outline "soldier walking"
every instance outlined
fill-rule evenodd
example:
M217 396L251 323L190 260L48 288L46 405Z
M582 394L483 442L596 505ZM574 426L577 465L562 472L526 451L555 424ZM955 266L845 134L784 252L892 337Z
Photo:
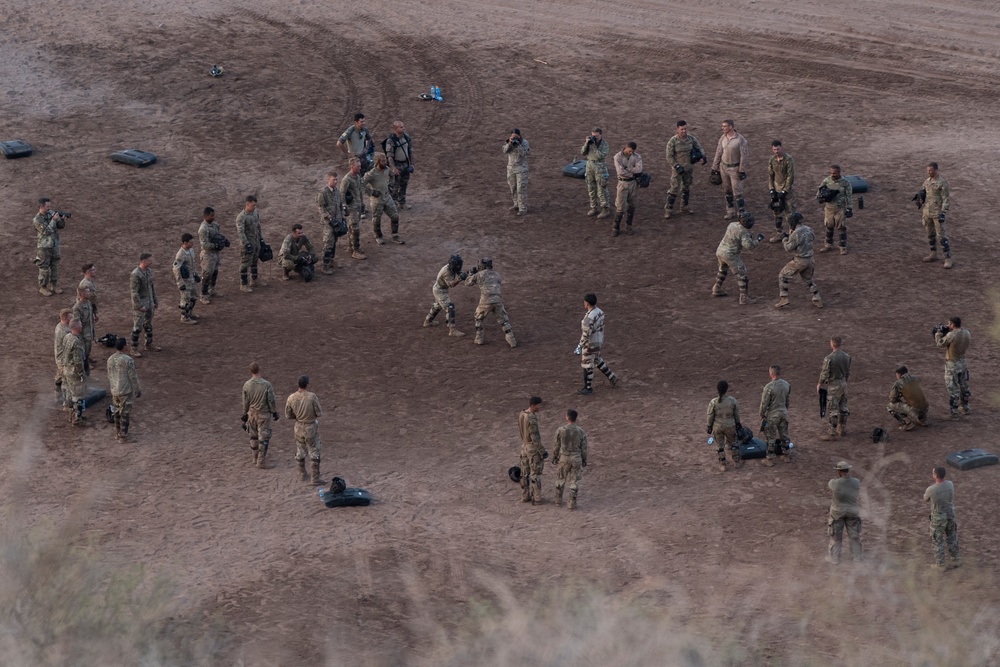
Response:
M945 547L953 560L954 567L959 567L961 563L959 549L954 504L954 482L944 480L948 471L943 467L935 467L932 471L933 484L927 488L923 496L924 501L930 502L930 529L935 555L935 567L940 570L946 570Z
M335 224L344 217L341 194L337 186L339 177L337 172L331 171L326 174L327 184L317 196L317 205L321 218L322 236L323 244L322 273L328 275L333 273L333 265L338 237L335 232Z
M558 428L555 437L556 442L551 463L557 467L557 476L555 500L555 505L562 506L564 489L568 482L569 494L567 505L567 509L572 510L576 509L579 484L582 477L582 469L587 466L587 461L589 444L586 432L577 424L578 414L576 410L570 409L566 411L566 424Z
M825 559L829 563L840 564L843 534L846 528L852 560L856 562L863 560L863 553L860 538L862 527L859 503L860 481L850 475L851 466L845 461L839 461L835 467L837 477L828 481L828 487L831 491L832 497L828 522L829 545L828 554Z
M780 309L789 305L788 292L788 281L797 275L803 280L812 296L812 303L817 308L824 307L818 288L813 280L815 266L814 253L814 246L815 236L810 227L801 223L803 215L797 211L788 220L790 233L783 234L783 245L786 251L792 254L792 259L779 271L779 301L775 304L775 308Z
M299 469L301 481L316 485L326 484L320 474L321 452L321 441L318 429L318 420L322 415L322 410L316 394L308 390L310 379L308 375L303 375L298 378L298 390L286 399L285 418L294 420L294 436L296 444L295 458ZM305 460L308 456L311 462L311 476L307 477ZM263 453L258 457L258 467L263 467ZM266 443L264 449L266 454Z
M969 387L969 371L966 360L966 353L971 344L971 333L963 327L961 317L955 316L950 318L946 331L940 328L935 329L935 340L936 346L946 348L945 359L945 379L949 397L951 419L955 420L959 419L959 414L966 415L970 413L969 401L971 394Z
M898 429L908 431L914 429L916 425L927 426L928 403L919 382L919 378L909 373L906 366L901 366L895 370L895 381L890 391L887 409L890 415L901 424Z
M527 206L528 166L527 158L530 150L528 141L522 137L521 132L518 128L514 128L503 146L503 152L507 157L507 179L513 202L510 210L520 216L526 215L528 210Z
M126 345L126 338L118 337L115 344L116 352L109 357L107 364L107 372L112 400L112 409L117 441L123 442L127 441L133 400L141 397L142 392L140 387L134 360L123 351Z
M543 472L545 452L541 442L538 418L537 414L541 409L542 398L533 395L529 401L529 406L519 414L519 432L521 439L520 463L521 475L521 502L530 502L536 505L542 504L541 487L541 477Z
M839 229L839 252L842 256L847 254L848 225L846 221L853 216L853 189L849 181L841 176L841 168L839 164L830 165L828 176L822 182L817 191L817 201L824 205L824 222L826 229L826 242L819 252L824 253L832 251L835 232Z
M389 192L392 181L392 175L387 168L385 154L376 154L374 161L374 167L364 175L362 180L370 196L374 237L377 244L381 246L385 244L381 228L381 220L383 212L389 217L393 242L399 244L405 243L399 236L399 216L396 204Z
M943 268L952 269L951 247L946 231L946 215L950 208L950 189L947 181L939 175L937 162L930 162L927 166L927 172L928 178L924 181L921 192L917 196L917 206L922 209L922 222L927 236L930 249L930 254L923 259L924 262L933 262L939 259L937 252L937 242L939 242L945 258Z
M719 139L712 167L713 174L721 178L723 183L726 202L726 213L723 220L729 221L735 219L745 210L744 189L744 182L747 177L747 171L749 158L748 143L745 137L736 131L735 122L729 118L721 123L722 134Z
M827 407L828 431L818 438L827 442L837 437L847 436L846 421L849 414L847 402L848 398L848 381L850 373L851 359L850 355L841 349L842 340L841 336L835 336L830 339L831 353L825 357L816 389L818 394L825 385L827 396Z
M474 342L478 345L484 344L484 331L483 322L488 314L493 313L505 334L505 338L511 348L515 348L517 344L503 303L501 287L502 279L500 274L493 269L493 260L487 257L481 259L478 267L478 271L469 275L466 281L466 286L480 286L480 302L475 312L475 322L476 334Z
M723 288L724 282L730 270L736 274L739 291L739 305L746 305L752 301L748 291L749 280L744 262L741 255L743 250L753 250L764 238L764 234L759 234L755 237L750 232L755 222L753 216L747 211L741 211L739 221L730 223L715 253L718 261L717 279L712 289L712 297L723 297L727 295Z
M738 401L727 394L729 388L728 381L720 380L717 384L718 396L712 399L708 407L707 418L707 433L712 436L717 449L720 468L721 472L726 472L726 461L725 448L729 448L734 468L743 467L737 437L737 430L741 428Z
M788 382L781 378L781 367L773 364L769 369L770 382L765 386L762 395L759 413L761 421L760 429L765 435L766 441L766 457L764 464L768 466L772 466L776 457L783 453L788 454L787 444L790 442L788 434L788 410L790 406L790 386ZM791 457L787 456L786 461L791 462Z
M788 224L790 231L795 229L790 222L797 214L795 193L793 189L795 174L794 160L792 156L784 151L781 140L775 139L772 143L772 155L769 160L768 171L768 183L771 202L769 206L773 212L776 232L768 242L773 243L781 242L784 238L783 223Z
M461 337L465 334L457 329L454 304L450 300L449 290L464 280L468 278L468 274L462 272L463 261L460 255L454 254L449 257L448 264L441 268L432 286L432 292L435 300L423 323L424 327L436 326L435 318L443 309L446 313L446 319L449 331L448 335L454 337Z
M134 269L130 275L130 294L133 318L130 351L133 357L142 357L138 349L140 331L144 331L145 335L144 348L148 351L159 351L163 348L153 343L153 316L158 304L153 275L151 267L153 262L151 253L145 252L140 254L138 267Z
M249 368L252 376L244 385L242 391L242 403L244 428L249 435L253 462L257 468L264 468L266 456L271 435L271 420L277 421L279 419L273 387L270 382L261 377L259 364L253 362Z
M612 387L616 387L620 381L618 376L607 366L601 354L604 342L605 315L602 309L597 307L597 298L595 294L589 293L584 296L585 315L581 323L582 334L575 353L581 356L581 365L584 371L584 387L575 393L583 395L593 394L593 386L594 368L599 369L611 382Z
M595 127L587 137L580 151L580 155L584 157L586 161L585 176L590 206L587 215L603 219L610 216L610 207L608 191L609 172L605 161L610 149L609 145L603 138L603 133L601 127Z
M38 275L39 292L44 296L51 296L55 294L61 294L65 291L58 287L58 266L61 259L61 244L59 234L59 230L64 228L69 214L52 210L51 198L41 197L39 201L39 211L33 219L33 225L37 234L35 263L39 270Z
M181 312L180 321L186 324L198 324L199 318L192 313L193 309L197 301L197 283L202 282L202 276L197 273L197 267L193 250L194 238L189 232L181 235L181 246L176 254L172 269L175 280L180 292L179 308Z
M619 236L621 220L625 217L627 233L631 234L638 197L639 184L637 179L643 171L643 164L641 155L637 153L637 145L634 141L628 143L623 149L614 156L613 160L618 180L616 194L616 212L613 226L612 237Z
M266 287L267 283L258 278L258 265L261 246L263 239L259 215L257 208L258 198L253 195L247 195L244 210L239 213L236 219L236 226L241 249L240 279L241 283L240 292L251 293L254 287Z
M347 210L349 248L355 260L367 260L366 255L360 250L360 221L363 211L364 186L361 174L361 161L353 156L349 161L349 173L341 180L340 187L341 198Z
M669 139L666 146L666 160L673 170L671 174L671 183L664 211L664 217L668 219L672 217L673 208L678 196L682 196L682 204L681 211L688 214L694 213L689 206L690 190L693 179L693 164L700 160L703 164L707 164L707 158L701 145L695 136L689 134L686 121L678 119L676 127L676 134Z
M199 299L202 304L207 305L211 303L210 297L222 297L216 290L219 269L221 265L221 251L231 246L231 242L221 233L221 227L215 220L216 215L214 209L206 206L203 212L203 220L199 227L198 234L201 251L200 257L202 273L201 294Z

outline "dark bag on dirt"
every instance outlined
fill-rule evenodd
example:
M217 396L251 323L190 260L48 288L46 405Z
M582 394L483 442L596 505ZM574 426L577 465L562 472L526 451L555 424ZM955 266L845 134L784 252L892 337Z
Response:
M321 500L328 508L351 506L367 506L371 504L371 498L370 494L367 490L358 488L345 488L341 493L331 493L329 490L320 488L319 495Z
M0 142L0 150L7 159L12 159L31 156L34 150L31 145L19 140Z
M766 457L767 444L759 438L754 438L744 441L738 445L741 459L745 460L750 459L760 459Z
M961 470L968 470L984 466L997 464L999 459L997 455L991 454L981 449L970 449L965 451L954 452L947 455L946 460L948 464Z
M562 174L566 176L583 179L586 175L586 160L578 159L563 167Z
M652 175L646 172L642 172L637 176L635 177L637 181L640 188L648 188L652 180Z
M869 187L867 181L861 175L847 175L843 177L851 184L853 194L855 194L868 192Z
M139 167L144 167L152 164L157 161L157 156L153 153L136 149L128 149L116 152L111 155L112 161Z
M271 247L262 240L261 240L260 244L260 248L258 256L260 261L263 262L271 261L273 258L273 251Z

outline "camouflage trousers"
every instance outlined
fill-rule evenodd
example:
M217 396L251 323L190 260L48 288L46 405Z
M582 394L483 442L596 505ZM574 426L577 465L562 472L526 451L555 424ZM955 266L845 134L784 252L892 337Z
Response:
M134 395L130 393L121 395L112 394L112 405L116 414L120 420L125 421L129 419L133 405Z
M938 217L939 211L933 210L926 206L923 207L922 222L932 251L936 251L936 244L939 242L943 251L945 252L946 257L950 257L950 243L947 235L945 222L939 222Z
M429 313L427 319L432 321L443 309L446 314L446 321L448 325L453 327L455 324L455 311L454 306L450 299L449 290L441 288L435 285L432 289L434 300Z
M785 191L785 207L783 211L774 215L775 226L778 231L783 230L783 225L790 229L790 220L797 211L797 202L794 190L790 189Z
M369 202L372 212L372 216L373 230L375 238L382 238L381 221L383 212L389 217L391 226L391 233L394 235L398 234L399 217L396 202L389 196L379 198L371 197Z
M857 561L863 560L863 553L860 538L862 527L862 521L860 517L848 516L840 518L834 518L830 516L828 522L829 546L829 557L835 563L840 561L841 555L843 533L846 527L852 560Z
M606 163L602 161L598 162L588 160L586 164L585 174L587 189L591 208L610 208L608 189L609 174Z
M672 195L676 197L690 192L690 188L693 181L693 168L688 168L679 173L675 170L671 170L671 180L668 194Z
M184 315L188 315L193 308L197 300L198 293L196 284L193 279L183 280L178 282L179 293L179 307Z
M748 293L748 288L749 280L744 262L739 254L735 255L717 255L717 260L719 265L717 274L716 283L720 290L730 270L736 275L738 287L741 293Z
M512 328L510 324L508 315L502 302L495 303L480 303L474 314L476 333L476 339L481 342L485 334L483 324L486 316L492 312L495 316L498 323L506 336L512 334Z
M328 265L334 260L336 252L336 245L338 238L334 233L331 224L324 221L323 223L322 249L322 260L324 265Z
M347 218L348 226L348 231L347 235L349 244L349 248L351 252L360 251L360 226L361 206L351 207Z
M616 213L623 214L629 211L634 211L637 204L639 188L638 183L635 179L629 180L625 180L619 179L616 188Z
M721 427L717 426L713 428L712 435L717 448L718 457L719 461L724 463L726 459L725 450L728 446L733 463L741 461L739 447L736 441L736 428L734 424L733 426Z
M400 168L398 174L394 176L390 184L390 193L393 199L397 202L399 206L405 206L407 197L408 183L411 175L406 168Z
M579 483L582 478L582 458L580 454L576 454L562 457L558 464L556 485L557 495L561 495L565 487L569 488L571 496L575 496L579 487Z
M58 402L60 406L67 405L66 398L66 388L64 382L64 371L62 365L57 362L56 366L57 368L54 380Z
M268 442L272 434L271 425L272 416L265 412L260 412L251 410L248 414L247 429L251 442L251 449L258 449L258 441L264 442Z
M960 404L967 409L971 393L969 387L969 371L965 359L956 361L946 361L945 374L946 387L949 394L949 401L952 412L955 412Z
M516 170L508 169L507 174L507 181L512 196L513 204L522 212L527 212L527 193L529 174L527 169L521 170Z
M836 428L841 418L849 416L847 401L848 401L848 390L847 383L843 381L831 381L827 386L827 418L832 428Z
M902 424L905 424L907 419L915 423L925 423L927 415L927 410L918 410L904 402L893 402L888 404L887 409L888 413L896 420Z
M839 230L839 247L843 248L847 248L847 242L848 226L844 208L840 208L834 204L829 203L824 206L824 224L826 229L825 246L833 246L834 238L835 233Z
M77 421L75 406L86 397L87 389L83 369L64 368L63 389L65 393L66 405L72 409L72 419L75 424Z
M202 250L200 254L200 263L202 271L202 277L205 282L205 286L212 284L214 278L217 278L217 274L221 264L221 254L217 251L212 251Z
M766 417L767 424L764 430L767 442L766 457L773 459L779 453L777 443L785 445L789 442L787 414L784 412L773 412Z
M36 253L36 258L32 261L38 268L38 281L39 287L44 287L49 284L56 285L58 278L58 267L61 257L57 248L37 248Z
M955 561L959 561L959 549L957 533L957 524L954 517L933 515L930 518L930 532L934 548L936 564L943 565L945 561L945 550L946 544L948 553Z
M779 297L787 297L788 293L788 281L796 275L800 276L810 292L814 301L818 301L820 298L818 288L812 280L814 274L815 264L813 259L806 259L799 257L795 257L784 266L779 273Z
M318 425L315 421L308 423L303 423L296 421L294 428L294 437L296 445L296 450L295 459L298 461L304 461L307 457L314 461L319 461L321 458L321 441L318 429Z
M153 326L152 324L154 311L154 307L147 307L146 311L132 310L133 322L131 340L133 346L137 346L139 341L139 332L144 330L146 343L150 343L153 339Z
M523 443L520 455L520 467L522 472L520 484L522 491L521 500L541 501L541 478L544 466L543 452L542 448L529 443Z
M259 243L255 244L251 244L251 248L248 252L245 248L241 249L241 259L240 268L241 274L245 274L248 269L252 270L255 276L256 275L259 259L260 246Z

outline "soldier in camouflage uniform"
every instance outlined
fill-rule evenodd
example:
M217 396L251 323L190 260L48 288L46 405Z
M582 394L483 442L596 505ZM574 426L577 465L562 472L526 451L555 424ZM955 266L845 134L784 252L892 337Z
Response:
M607 365L603 359L601 352L603 347L605 318L603 310L597 307L597 298L595 294L589 293L584 296L584 307L586 312L581 324L582 334L575 353L581 355L581 365L584 371L584 387L575 393L582 395L589 395L593 393L593 386L594 368L599 369L609 380L613 388L619 384L620 379Z
M860 481L850 475L851 466L845 461L840 461L836 465L837 478L832 479L827 483L832 495L828 523L829 547L825 560L832 564L839 564L841 556L843 534L846 528L852 559L855 562L863 560L863 553L860 537L862 526L859 503Z
M610 206L608 194L608 185L609 173L606 163L606 159L609 152L609 144L604 140L601 127L595 127L586 138L580 152L586 161L585 176L590 206L587 216L596 216L601 219L609 217L610 213Z
M849 181L841 176L841 165L834 164L829 167L829 176L822 181L817 193L817 200L824 204L824 222L826 229L826 242L819 252L824 253L832 251L835 231L839 230L839 251L841 255L847 254L847 233L848 229L846 220L853 217L853 189Z
M503 146L503 152L507 157L507 179L513 202L510 210L520 216L526 215L527 211L528 164L527 159L530 148L527 140L523 139L519 128L514 128Z
M745 208L744 191L744 182L747 177L747 171L749 159L748 143L745 137L736 131L734 120L728 119L722 122L722 134L718 142L716 152L713 160L712 171L720 176L723 182L726 201L726 209L725 220L733 220L738 218Z
M83 421L84 401L87 389L85 380L86 368L86 354L84 348L84 343L81 335L82 325L79 319L72 319L70 323L70 333L64 338L62 363L63 379L63 386L70 415L70 422L74 425L82 425Z
M112 400L113 415L117 440L123 442L127 440L131 413L134 399L140 398L142 394L134 360L124 352L127 339L119 337L116 341L116 352L109 357L107 364L107 372Z
M339 176L336 171L331 171L326 174L327 184L317 196L317 205L321 218L321 226L323 230L323 248L322 273L329 275L333 273L333 264L335 257L337 241L339 237L335 234L334 225L344 217L341 194L337 186Z
M393 122L393 133L388 136L384 143L386 150L386 155L393 177L390 193L400 209L408 210L413 207L407 203L407 192L409 180L413 170L413 163L412 142L410 136L405 130L404 122L398 120Z
M947 543L947 550L953 561L954 567L959 567L961 563L957 533L957 525L954 504L954 484L950 481L945 481L947 472L945 467L936 467L931 471L934 484L927 488L922 499L930 503L930 530L935 554L936 568L940 570L946 569L945 548Z
M748 293L749 278L741 254L743 250L753 250L763 239L765 235L759 234L755 237L750 231L754 224L754 218L747 210L740 213L740 220L729 224L722 240L717 248L718 269L716 281L712 289L712 297L723 297L727 295L723 288L723 284L730 270L736 273L739 291L739 301L740 305L746 305L753 300Z
M612 237L617 237L620 232L620 224L625 217L627 233L631 234L635 211L637 204L639 187L638 178L643 171L643 164L641 155L637 153L637 144L629 141L625 148L614 156L613 161L618 179L616 189L616 212L613 225Z
M937 245L939 241L945 258L943 268L948 269L953 267L950 244L946 230L946 215L950 207L950 189L947 181L938 174L938 163L932 162L927 165L928 178L923 182L922 196L918 195L918 207L922 208L922 222L926 232L931 253L922 260L926 262L933 262L938 260Z
M919 378L909 373L906 366L901 366L894 371L896 379L890 391L887 409L890 415L900 423L899 430L914 430L916 425L927 426L928 403L919 382Z
M63 363L65 339L67 334L71 333L70 328L70 324L72 317L72 310L68 308L60 310L60 321L56 324L54 334L54 354L56 367L55 384L55 389L57 401L64 409L68 409L67 398L63 380Z
M187 324L197 324L199 318L193 314L192 310L197 302L197 289L196 284L202 281L202 277L197 272L197 267L193 250L194 238L190 233L184 233L181 238L181 246L176 254L172 269L173 275L180 292L179 307L181 311L180 322Z
M519 432L521 440L520 462L521 478L521 502L532 502L536 505L542 504L541 487L541 477L543 473L545 453L541 440L537 413L541 410L541 397L534 396L529 399L529 407L519 414Z
M366 260L366 255L360 250L360 221L363 210L364 187L361 174L361 161L352 157L349 161L350 172L341 180L339 188L342 200L347 210L349 247L353 258L357 260Z
M375 153L375 147L373 138L366 126L366 121L363 113L355 113L353 124L346 129L339 138L336 145L342 152L351 157L358 158L362 172L366 172L372 168L373 164L372 159Z
M279 263L283 271L281 281L289 281L292 272L300 273L305 282L310 282L313 276L315 261L315 252L314 247L303 231L303 225L297 223L292 226L291 231L284 239L279 252Z
M481 291L480 302L475 312L475 325L476 329L475 344L480 345L484 344L484 330L483 323L486 316L492 312L495 316L505 335L506 340L512 349L517 345L502 298L501 289L502 277L493 267L493 260L489 258L481 258L477 272L471 272L466 281L466 286L479 286Z
M153 343L153 316L158 304L152 270L152 254L145 252L140 254L139 265L130 275L130 294L133 318L130 351L133 357L142 357L138 349L140 331L145 331L145 342L144 346L147 351L159 351L163 349Z
M435 281L432 285L432 292L435 300L429 312L424 321L423 326L428 327L436 326L435 318L442 310L446 310L446 319L449 331L449 336L456 337L464 336L464 332L457 330L454 304L450 300L449 290L469 277L462 271L463 261L460 255L450 255L448 263L438 273Z
M678 119L676 134L669 139L666 146L666 160L673 170L671 174L671 183L664 211L664 218L671 218L674 205L678 196L682 196L682 204L681 211L688 214L693 213L689 205L690 189L693 178L693 163L700 159L703 164L707 164L707 157L702 146L695 136L689 134L686 121Z
M298 465L301 481L316 485L326 484L320 474L321 452L321 440L318 430L318 420L322 415L322 410L316 394L308 390L309 375L301 375L298 380L298 390L287 398L285 409L285 418L295 420L294 435L296 446L295 458ZM307 477L305 461L307 455L311 461L311 476ZM263 456L260 456L258 467L263 467Z
M790 230L792 229L791 220L797 214L795 194L793 188L795 175L794 158L789 154L785 153L781 141L776 139L772 143L772 155L769 161L768 170L768 183L771 201L770 207L774 215L776 232L768 242L775 243L783 241L783 223L788 224Z
M46 297L55 294L61 294L65 291L57 286L58 278L58 267L61 257L61 245L59 235L59 230L65 228L66 218L62 213L52 210L51 198L43 197L39 199L39 211L33 219L33 225L37 233L36 256L34 262L39 270L38 276L39 292Z
M201 295L199 299L202 304L210 304L210 297L220 297L223 295L217 293L216 286L221 258L221 251L230 246L230 241L222 234L220 225L215 220L215 212L213 208L207 206L203 212L203 220L199 227L198 234L201 251L200 259L202 272Z
M774 365L769 367L769 375L771 380L763 389L759 413L761 424L760 430L764 432L767 443L765 465L772 466L777 455L788 454L787 446L790 441L788 434L788 410L790 406L790 384L780 377L781 370L780 366ZM791 462L790 456L786 456L786 461Z
M255 362L250 365L251 378L244 385L242 391L242 404L244 429L249 433L253 462L258 468L265 468L265 460L271 435L271 420L277 421L279 419L273 387L270 382L261 377L259 365Z
M726 469L726 461L725 448L729 448L735 469L742 467L742 463L736 431L741 427L738 404L735 398L727 395L729 386L727 381L721 379L717 384L718 397L713 398L710 402L707 413L707 433L713 437L717 450L720 468L724 473Z
M779 301L775 304L775 308L780 309L789 305L788 292L788 280L799 274L812 296L812 304L819 309L824 307L818 288L812 280L815 266L813 247L815 237L810 227L801 223L802 213L796 212L789 220L790 233L782 234L784 240L783 244L786 251L793 254L793 258L779 271Z
M259 215L257 211L257 198L253 195L247 195L245 207L236 218L236 225L241 251L240 279L241 283L240 291L248 293L252 292L254 287L266 287L267 283L258 279L258 266L260 250L263 239Z
M381 221L383 211L389 216L391 226L392 242L399 244L404 244L399 235L399 217L397 205L390 194L389 189L392 184L392 174L387 168L385 154L376 154L374 162L374 167L364 175L362 180L370 197L370 204L372 211L373 230L376 243L383 246L385 242L382 234Z
M851 359L850 355L841 349L842 339L838 335L830 339L831 353L825 357L817 386L817 394L825 384L827 391L827 416L829 428L827 432L820 436L820 440L829 441L838 436L842 437L847 435L846 426L846 421L849 414L847 402L848 398L848 382L850 373Z
M74 318L80 320L82 327L82 331L81 336L84 344L85 360L85 370L87 375L89 375L89 371L93 366L91 355L93 342L95 338L95 319L92 307L89 299L90 295L89 288L83 287L77 289L77 300L74 305L72 310Z
M82 266L83 277L77 287L85 287L89 289L89 299L93 311L94 321L95 325L99 321L97 289L95 280L97 276L97 269L95 263L89 262Z
M557 429L552 460L552 465L557 466L557 476L555 500L555 505L562 505L562 501L564 489L568 481L569 493L567 509L572 510L576 509L579 484L582 477L582 469L587 466L587 461L589 445L586 432L577 424L578 412L570 408L566 414L566 424Z
M950 410L952 419L958 419L960 413L966 415L970 413L969 401L971 394L969 387L969 370L965 359L966 353L971 344L971 333L966 329L962 327L961 317L954 316L949 319L947 334L939 329L935 330L935 342L937 346L946 348L946 362L945 375L946 385L949 395Z

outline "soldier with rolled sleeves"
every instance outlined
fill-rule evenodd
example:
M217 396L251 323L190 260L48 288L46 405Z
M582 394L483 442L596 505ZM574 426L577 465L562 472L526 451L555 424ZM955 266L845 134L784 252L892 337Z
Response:
M463 260L460 255L455 254L450 256L447 264L440 269L432 286L432 292L435 300L423 323L424 328L438 325L435 318L442 310L446 310L446 319L450 337L461 337L465 334L457 329L454 304L450 300L449 290L468 278L468 274L462 272ZM474 268L470 273L474 273L478 270Z
M96 265L92 262L88 262L82 266L82 270L83 276L78 287L85 287L89 289L89 299L93 312L95 325L100 319L98 309L98 299L96 283L97 271Z
M69 214L53 210L50 197L41 197L39 201L39 211L33 219L33 225L37 234L35 263L39 270L38 276L39 292L44 296L50 296L64 293L64 290L58 287L58 266L61 259L61 244L59 234L59 230L64 228Z
M385 155L379 154L375 156L374 167L364 175L362 180L370 197L374 237L377 245L384 245L385 241L382 234L381 225L381 220L383 212L390 218L392 238L393 243L402 244L406 243L399 237L399 216L396 204L389 192L392 181L392 174L387 168Z
M530 502L537 505L542 504L541 482L544 466L545 451L542 445L537 414L541 408L542 399L537 396L532 396L529 401L529 407L519 414L519 432L521 440L520 462L521 476L521 502Z
M789 305L788 292L788 281L796 275L800 276L811 294L813 305L818 308L824 307L818 288L813 280L815 266L814 253L814 234L810 227L801 223L803 215L797 211L789 220L790 233L783 234L783 243L785 250L793 255L792 259L779 271L779 300L774 307L780 309Z
M79 287L77 290L77 299L72 310L74 318L80 320L82 327L81 335L84 345L86 374L89 375L89 370L94 366L91 358L92 346L95 336L95 319L92 307L90 301L90 292L88 287Z
M610 216L610 205L607 186L609 175L606 159L610 149L609 145L603 138L603 133L601 127L595 127L586 138L580 152L586 161L585 176L590 206L587 215L603 219Z
M320 475L321 453L321 440L318 429L318 420L322 415L322 410L316 394L308 390L310 379L308 375L303 375L298 378L298 390L287 398L284 412L286 418L294 420L294 435L296 446L295 458L298 465L301 481L316 485L325 484ZM308 456L311 462L311 476L307 477L305 460ZM263 453L258 459L258 467L263 467Z
M323 231L323 246L322 273L329 275L333 273L333 265L338 237L335 232L335 225L344 215L341 195L338 186L339 174L333 170L326 174L327 184L317 196L317 205L321 218L321 224Z
M627 233L631 234L639 188L638 177L643 171L643 164L641 155L637 153L637 144L629 141L625 148L614 156L613 160L618 180L616 195L616 212L613 226L612 237L619 236L621 220L625 217Z
M829 549L825 561L834 564L840 564L843 535L846 528L852 560L856 562L863 560L863 553L860 537L862 526L859 503L860 489L860 481L850 475L851 466L845 461L840 461L834 466L838 476L828 482L832 497L828 521Z
M765 386L762 395L759 413L761 421L761 431L765 433L766 443L766 454L765 465L772 466L776 456L782 453L787 453L787 445L790 441L788 434L788 410L790 406L790 384L781 377L781 367L773 364L769 369L770 382ZM791 462L790 457L785 460Z
M581 365L584 371L584 387L575 393L583 395L589 395L593 393L593 386L594 368L599 369L608 379L613 387L617 387L620 379L606 364L601 353L604 341L605 314L602 309L597 307L597 298L595 294L589 293L584 296L585 315L581 323L582 334L575 353L581 356Z
M178 287L180 294L179 308L181 312L180 321L186 324L197 324L199 318L192 313L193 309L197 301L197 284L202 281L202 276L198 274L193 248L194 244L194 237L189 232L181 235L181 246L176 254L172 269L174 278Z
M781 140L775 139L772 143L772 155L769 160L768 171L768 184L771 202L769 206L774 215L776 232L768 242L775 243L783 241L783 223L788 224L790 230L792 229L791 220L797 214L795 194L793 189L795 174L794 160L792 156L784 151Z
M521 132L518 128L514 128L503 146L503 152L507 157L507 179L513 202L510 210L520 216L526 215L528 210L527 205L527 191L529 176L529 171L527 158L530 150L528 141L522 137Z
M202 277L200 302L205 305L210 304L210 297L222 297L216 290L219 269L221 264L221 251L231 246L230 241L222 234L220 225L215 221L215 210L210 207L205 207L203 214L203 220L199 226L198 235L201 251L200 257L202 273Z
M263 239L259 213L256 209L258 201L255 195L247 195L244 210L239 213L236 219L236 226L241 249L240 279L242 292L251 293L254 287L266 287L267 283L258 279L258 266L260 250Z
M502 277L493 267L493 260L487 257L481 259L476 272L470 274L466 280L466 286L480 286L480 301L475 313L475 322L476 334L474 342L478 345L485 344L483 323L486 316L492 312L495 316L505 335L505 339L511 348L515 348L517 345L502 298Z
M412 141L409 134L405 130L405 124L398 120L393 122L393 133L388 136L384 143L386 150L386 156L393 178L390 190L390 194L400 209L408 210L413 207L407 203L407 190L410 177L414 170L413 161Z
M133 318L133 325L131 336L130 352L133 357L142 357L138 349L140 331L145 331L145 342L144 346L147 351L159 351L163 349L153 343L153 316L158 304L153 275L151 267L153 262L152 253L144 252L140 254L138 267L134 269L130 275L130 295Z
M123 351L127 341L119 336L116 341L116 352L109 357L107 364L107 372L112 399L113 415L117 440L122 442L127 441L133 400L141 397L142 392L140 387L134 360Z
M945 480L947 469L939 466L932 470L933 484L927 488L923 496L924 501L930 502L930 526L935 555L935 567L940 570L946 570L945 547L952 558L954 567L959 567L961 563L957 533L957 524L955 516L954 499L954 483Z
M71 425L83 425L84 400L86 396L85 366L86 356L82 334L82 324L78 318L70 321L70 333L64 338L62 363L63 377L63 387L66 398L66 404L69 408Z
M669 139L666 146L666 160L672 169L671 178L671 183L664 211L664 218L671 218L674 205L678 196L682 196L682 204L681 211L688 214L694 213L689 206L690 188L693 178L693 163L700 159L703 165L707 163L707 158L700 143L694 135L689 134L686 121L678 119L676 134Z
M908 431L914 429L916 425L927 426L928 403L919 382L919 378L909 373L906 366L901 366L895 370L895 381L890 391L887 409L890 415L900 423L899 429Z
M56 367L55 384L55 390L58 403L66 409L67 404L66 395L63 379L63 366L64 348L66 335L70 333L70 324L72 317L72 309L67 308L60 310L60 321L55 325L54 338L54 355Z
M707 418L707 433L712 436L717 447L719 463L721 471L726 472L726 457L725 450L727 446L730 451L734 468L743 467L736 432L741 426L738 402L732 397L727 394L729 386L727 381L721 379L717 384L718 396L712 399L708 407Z
M764 237L761 233L755 237L750 231L754 224L754 218L747 210L740 213L739 221L730 223L717 249L716 255L718 262L718 269L716 281L712 289L712 297L723 297L727 295L723 288L724 282L730 270L736 274L739 291L739 305L746 305L752 301L748 291L749 280L744 262L741 255L743 250L751 250L757 247Z
M361 161L353 156L349 161L349 173L341 180L339 188L342 200L347 211L349 247L353 258L357 260L364 260L368 258L360 249L360 221L363 210L363 202L365 189L361 173Z
M587 433L577 424L578 414L576 410L570 409L566 413L566 423L557 430L555 439L556 443L553 451L552 464L557 467L557 476L555 500L555 504L561 506L565 486L569 486L569 495L567 503L567 509L572 510L576 509L579 484L582 477L582 469L586 467L589 447Z
M825 385L827 393L827 409L828 431L818 438L827 442L838 436L842 437L847 435L846 426L846 421L849 414L847 402L848 398L848 382L850 373L851 359L850 355L841 349L842 341L841 336L835 336L830 339L831 353L825 357L816 389L818 394Z
M932 162L927 165L927 172L928 178L924 181L921 192L915 197L918 208L922 208L922 222L927 236L930 249L930 254L923 259L924 262L933 262L939 259L937 252L937 245L939 241L945 258L943 268L950 270L953 266L950 243L946 231L946 215L950 208L950 189L947 181L939 175L937 162Z
M283 271L281 281L289 281L292 272L298 273L305 282L310 282L314 276L315 254L314 247L303 231L303 225L296 223L292 226L290 233L284 239L279 252L279 263Z
M279 419L273 387L270 382L261 377L259 364L253 362L249 368L252 376L244 385L242 391L242 403L244 428L249 435L253 462L258 468L263 468L271 435L271 420L277 421Z
M955 316L950 318L948 324L934 329L935 342L937 346L946 348L945 365L945 379L948 392L951 417L954 421L959 418L959 414L966 415L970 413L969 401L971 394L969 387L969 371L966 361L966 353L971 344L971 333L963 327L961 317Z
M835 164L830 166L828 176L822 181L817 193L817 200L824 205L824 222L826 229L826 242L819 252L826 253L833 249L834 234L839 229L839 251L841 255L847 255L847 234L848 228L846 220L853 217L853 189L849 181L841 176L841 169L840 165Z
M745 209L744 191L744 181L746 181L749 155L748 143L745 137L736 131L734 120L728 119L722 122L722 131L714 158L712 168L713 173L719 176L723 182L726 201L726 211L725 220L733 220Z

